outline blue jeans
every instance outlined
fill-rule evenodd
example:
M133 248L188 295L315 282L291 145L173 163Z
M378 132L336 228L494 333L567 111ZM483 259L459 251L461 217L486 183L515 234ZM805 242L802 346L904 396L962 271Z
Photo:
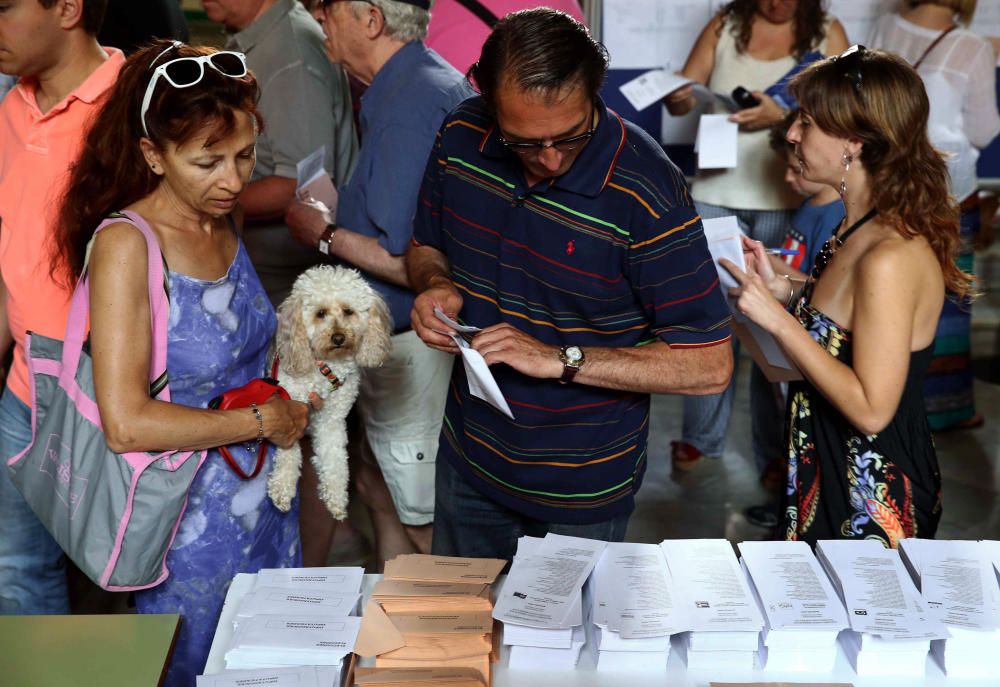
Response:
M516 552L517 540L523 535L543 537L548 533L614 542L624 541L629 518L628 514L597 523L578 525L551 523L524 516L491 500L472 487L451 465L449 459L441 457L436 461L435 508L432 550L435 555L499 558L510 561Z
M31 440L31 409L12 393L5 391L0 399L0 481L0 615L59 614L70 613L65 572L65 558L62 551L32 511L10 479L6 464L7 460L24 449Z
M735 390L736 376L735 371L728 386L722 393L702 396L685 396L682 440L709 456L720 456L724 451ZM781 417L784 409L776 400L774 388L759 369L753 364L750 383L750 399L753 459L758 469L762 472L768 461L783 456L783 422L775 422L775 417ZM742 230L750 237L761 241L769 247L779 247L788 229L794 212L790 210L763 211L730 209L698 202L696 207L700 215L706 219L735 215ZM739 352L738 342L734 341L734 356Z

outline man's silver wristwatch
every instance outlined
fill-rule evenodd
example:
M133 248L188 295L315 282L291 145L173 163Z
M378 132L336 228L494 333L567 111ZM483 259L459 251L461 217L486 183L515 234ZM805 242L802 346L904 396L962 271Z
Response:
M319 240L318 245L319 251L325 255L329 256L331 252L330 248L333 236L338 227L335 223L328 223L326 226Z
M559 353L559 358L563 365L563 372L560 381L563 385L572 381L582 365L585 363L586 357L583 350L578 346L561 346Z

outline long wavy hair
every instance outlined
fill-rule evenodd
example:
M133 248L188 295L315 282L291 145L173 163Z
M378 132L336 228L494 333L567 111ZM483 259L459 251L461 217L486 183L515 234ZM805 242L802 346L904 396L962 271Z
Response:
M82 272L86 248L98 225L109 213L120 210L152 193L161 182L161 177L152 173L141 151L140 140L145 136L140 118L141 103L155 66L179 57L194 57L212 54L215 49L182 45L172 47L171 41L159 40L129 57L108 97L92 122L80 155L72 168L67 191L61 206L50 275L71 288ZM254 118L259 128L263 124L257 109L259 93L256 81L250 73L241 78L227 77L208 65L204 65L204 76L197 84L182 89L174 88L164 77L158 81L146 117L149 139L163 151L167 143L180 145L207 130L211 131L210 143L223 139L236 128L236 112L246 112Z
M929 104L923 82L909 64L893 54L877 50L861 50L846 57L832 58L815 63L794 78L790 87L801 107L821 130L836 137L862 141L860 160L870 176L871 198L881 221L889 224L905 238L921 236L928 241L940 264L948 291L963 297L971 294L972 277L958 268L954 260L959 241L959 212L949 195L948 174L943 155L931 145L927 135Z
M793 51L796 58L800 59L808 52L818 46L824 37L824 26L826 18L822 0L798 0L794 22L794 31L795 39ZM751 37L754 16L757 12L758 0L731 0L719 11L722 22L719 29L720 33L728 22L732 24L731 31L735 39L737 51L741 54L745 53Z

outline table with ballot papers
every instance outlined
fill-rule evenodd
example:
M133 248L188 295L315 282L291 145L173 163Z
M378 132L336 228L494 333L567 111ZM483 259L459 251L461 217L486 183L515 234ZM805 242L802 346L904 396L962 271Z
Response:
M932 687L957 684L975 687L1000 684L1000 542L904 539L894 551L874 541L820 541L814 550L804 542L730 542L723 539L666 540L660 544L613 543L549 534L543 538L521 537L507 575L500 575L506 561L409 555L387 562L384 577L349 568L263 570L255 575L237 575L230 588L200 687L274 686L465 687L627 684L631 687L785 684Z

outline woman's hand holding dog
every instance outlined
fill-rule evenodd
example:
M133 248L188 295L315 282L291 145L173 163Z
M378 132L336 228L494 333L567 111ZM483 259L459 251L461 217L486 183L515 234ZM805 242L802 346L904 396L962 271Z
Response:
M299 401L287 400L275 396L259 408L263 423L263 431L264 437L281 448L288 448L297 442L305 433L309 420L310 405Z

